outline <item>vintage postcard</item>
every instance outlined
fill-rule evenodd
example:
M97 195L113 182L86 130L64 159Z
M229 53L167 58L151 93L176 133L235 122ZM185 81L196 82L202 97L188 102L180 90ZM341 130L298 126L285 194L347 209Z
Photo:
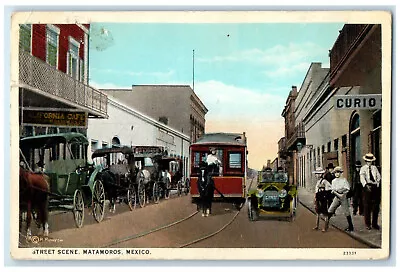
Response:
M390 252L390 191L392 16L386 11L173 11L163 12L136 11L132 12L17 12L12 15L11 38L12 55L10 96L11 106L10 255L17 260L200 260L355 260L388 259Z

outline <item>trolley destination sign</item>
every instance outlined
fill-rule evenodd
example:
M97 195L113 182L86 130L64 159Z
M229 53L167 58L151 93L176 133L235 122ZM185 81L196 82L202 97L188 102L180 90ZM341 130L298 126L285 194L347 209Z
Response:
M29 110L25 109L23 112L23 124L41 125L46 126L69 127L76 127L87 128L87 114L84 112L79 112L57 111L45 111Z
M341 110L358 109L367 109L365 110L381 109L382 105L382 95L380 94L369 94L367 95L336 95L334 101L335 105L335 109Z

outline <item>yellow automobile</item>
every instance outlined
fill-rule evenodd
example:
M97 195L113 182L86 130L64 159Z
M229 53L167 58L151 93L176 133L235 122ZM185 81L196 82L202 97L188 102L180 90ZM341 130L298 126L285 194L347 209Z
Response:
M258 179L258 183L256 187L249 190L247 197L248 207L248 215L250 221L257 221L261 216L270 217L285 217L292 221L294 220L295 216L298 199L296 185L290 185L288 180L287 173L282 171L274 172L268 168L267 169L259 172Z

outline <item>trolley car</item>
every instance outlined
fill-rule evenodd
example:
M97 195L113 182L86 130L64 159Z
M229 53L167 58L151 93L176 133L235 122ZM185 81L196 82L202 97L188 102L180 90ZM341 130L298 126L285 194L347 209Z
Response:
M206 161L211 149L216 149L216 155L221 163L217 172L212 175L214 181L215 187L213 199L215 201L232 202L239 210L245 201L246 197L247 153L246 137L245 133L241 134L229 133L208 133L190 146L191 169L190 176L190 191L193 202L197 203L200 196L197 187L199 172L200 161Z

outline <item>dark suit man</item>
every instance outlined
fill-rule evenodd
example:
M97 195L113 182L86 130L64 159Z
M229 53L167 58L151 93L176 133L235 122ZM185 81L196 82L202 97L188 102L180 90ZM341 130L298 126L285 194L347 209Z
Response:
M363 186L360 180L360 175L361 163L362 162L358 161L355 164L355 169L356 169L353 175L352 183L352 187L351 187L353 194L353 215L357 214L358 211L359 215L363 215L364 210L363 201Z

